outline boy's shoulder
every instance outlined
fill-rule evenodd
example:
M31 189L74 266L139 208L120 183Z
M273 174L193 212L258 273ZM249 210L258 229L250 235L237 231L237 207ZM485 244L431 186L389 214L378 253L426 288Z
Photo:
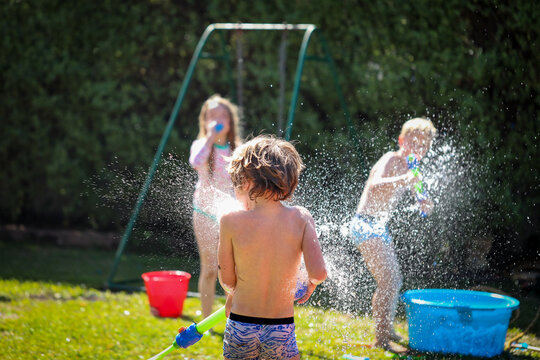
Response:
M395 159L399 159L399 155L397 151L388 151L380 157L379 161L386 161L384 162L392 161Z
M257 221L252 217L254 216L253 212L248 211L241 209L228 212L222 215L220 219L220 226L237 225L245 221ZM291 219L297 219L298 221L305 222L313 221L311 213L305 208L301 206L293 205L283 205L282 211L287 213L283 214L286 218Z
M226 231L230 231L234 229L243 229L248 222L253 221L249 217L248 212L244 210L233 210L221 215L219 219L219 228Z
M383 176L395 175L397 173L401 173L407 169L406 163L404 162L402 157L395 151L389 151L382 156L373 167L371 173L377 173Z
M397 151L390 151L386 153L378 160L377 165L394 166L401 165L403 162L403 160L401 156L400 157Z
M226 212L220 217L220 222L234 221L235 219L239 219L248 215L248 211L241 209L237 209Z
M308 220L312 219L312 216L310 212L305 207L297 205L284 205L288 212L289 210L291 214L291 215L303 220Z

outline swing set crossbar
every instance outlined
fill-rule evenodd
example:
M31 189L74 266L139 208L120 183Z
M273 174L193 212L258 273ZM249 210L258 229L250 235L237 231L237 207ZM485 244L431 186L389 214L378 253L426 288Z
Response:
M329 66L334 82L335 89L340 101L341 108L349 128L349 134L357 145L359 144L339 82L335 65L328 46L322 32L313 24L282 24L232 23L216 23L210 25L206 28L198 42L184 78L170 116L150 167L145 181L142 187L125 230L115 254L115 258L105 285L108 289L130 290L140 290L140 286L133 286L125 285L128 281L118 282L114 281L123 252L133 230L136 221L167 142L176 120L199 59L213 59L225 62L233 96L236 101L236 92L232 81L231 58L227 50L223 33L227 31L254 31L258 30L275 31L305 31L299 52L292 95L290 102L284 138L290 141L303 70L305 61L325 62ZM202 51L211 36L216 31L221 32L221 41L222 55L213 55ZM325 56L306 56L307 49L311 39L316 33ZM277 130L282 136L283 129ZM358 153L361 147L357 146ZM360 162L362 157L358 156Z
M216 23L208 26L208 28L212 27L218 30L275 30L279 31L288 30L296 30L305 31L311 28L316 28L316 26L312 24L290 24L282 23L284 24L262 23Z

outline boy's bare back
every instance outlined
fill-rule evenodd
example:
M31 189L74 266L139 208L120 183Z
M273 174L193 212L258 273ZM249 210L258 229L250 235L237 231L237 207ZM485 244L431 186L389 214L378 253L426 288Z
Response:
M232 303L231 312L240 315L261 318L288 318L294 315L294 295L300 262L303 255L308 277L307 292L299 303L306 301L314 290L327 276L324 261L311 214L304 208L296 206L285 206L281 201L290 199L298 183L298 177L303 167L301 159L293 145L283 140L272 137L260 136L238 147L233 155L229 169L234 186L236 198L241 203L244 210L232 212L222 217L220 223L220 237L218 251L219 274L220 282L228 294L228 304Z
M237 282L234 294L234 300L231 311L243 315L274 318L289 317L294 315L293 304L297 273L301 259L304 237L311 235L311 239L306 241L317 241L313 236L314 231L311 216L305 209L298 207L289 207L278 202L268 206L247 211L238 211L223 217L220 225L223 230L221 234L224 241L230 239L233 249L237 278Z

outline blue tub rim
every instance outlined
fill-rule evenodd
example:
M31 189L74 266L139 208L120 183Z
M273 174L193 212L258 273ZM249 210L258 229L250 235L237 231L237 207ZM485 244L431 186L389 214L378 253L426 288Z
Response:
M520 303L519 300L509 296L488 292L458 289L414 289L405 291L401 296L402 301L409 305L411 304L441 308L454 309L458 307L461 308L468 308L474 310L483 310L488 311L505 309L514 310L518 308ZM465 294L469 294L503 300L498 304L493 304L488 307L479 305L457 306L454 304L442 303L439 301L432 301L420 299L415 299L410 297L422 293L446 293Z

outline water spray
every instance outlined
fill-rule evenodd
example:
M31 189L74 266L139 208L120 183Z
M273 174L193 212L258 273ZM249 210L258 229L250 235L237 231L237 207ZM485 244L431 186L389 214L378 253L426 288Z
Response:
M186 348L198 342L203 337L204 333L226 318L225 313L225 305L218 310L203 320L199 323L194 323L186 328L183 327L179 329L179 334L176 335L175 340L172 344L161 352L148 360L157 360L162 358L173 350L180 348Z
M417 157L413 154L409 154L407 158L407 165L409 169L412 173L414 177L418 179L418 180L414 186L416 193L416 198L419 204L421 204L428 198L424 184L422 180L422 175L419 170L419 161ZM420 212L422 217L427 217L427 215L422 209Z

